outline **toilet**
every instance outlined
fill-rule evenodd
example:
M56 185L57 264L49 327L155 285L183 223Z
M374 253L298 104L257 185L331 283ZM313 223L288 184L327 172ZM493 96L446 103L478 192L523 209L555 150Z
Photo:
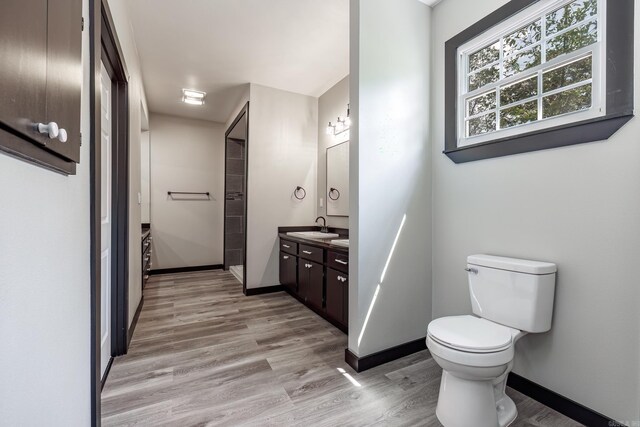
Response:
M505 393L507 377L512 368L516 341L528 333L540 333L548 331L551 325L557 266L552 263L485 255L472 255L467 258L467 272L473 315L452 316L435 319L428 324L427 346L433 358L443 369L436 412L439 421L446 427L506 427L517 418L517 410L513 401Z

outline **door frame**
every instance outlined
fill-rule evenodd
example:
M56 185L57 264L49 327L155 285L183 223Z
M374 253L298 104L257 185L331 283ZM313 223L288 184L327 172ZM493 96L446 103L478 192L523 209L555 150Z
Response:
M113 146L112 177L112 274L111 293L112 297L111 312L112 357L127 353L129 246L128 248L129 226L129 122L128 75L122 50L116 35L112 16L106 0L90 0L89 4L90 24L90 110L91 125L90 144L90 226L91 329L91 426L101 426L101 391L109 371L110 365L102 378L100 366L101 304L101 162L101 91L100 86L101 64L103 62L113 80L112 95Z
M245 165L245 175L243 192L245 201L244 212L244 221L243 225L244 237L243 264L243 292L246 296L247 286L246 288L247 276L247 239L248 231L247 227L248 219L248 163L249 152L248 148L249 144L249 101L247 101L243 107L238 113L236 117L225 132L224 145L224 193L223 234L223 270L226 265L226 225L227 219L226 215L227 205L226 193L227 181L226 167L227 155L227 146L228 136L243 117L246 116L246 134L244 167Z

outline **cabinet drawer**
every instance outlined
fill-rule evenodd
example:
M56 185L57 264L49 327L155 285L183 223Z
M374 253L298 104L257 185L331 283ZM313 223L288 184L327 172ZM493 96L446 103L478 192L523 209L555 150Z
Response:
M293 255L297 255L298 248L298 244L294 242L286 240L281 239L280 242L280 250L284 252L286 252Z
M303 258L320 263L323 263L323 249L317 247L301 244L299 246L298 255Z
M328 259L327 260L327 265L331 268L348 274L349 269L348 268L349 258L348 254L337 252L332 251L328 251L327 254Z

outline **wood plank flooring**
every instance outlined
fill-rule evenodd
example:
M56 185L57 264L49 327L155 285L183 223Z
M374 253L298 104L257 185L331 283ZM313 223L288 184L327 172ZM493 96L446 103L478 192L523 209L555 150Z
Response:
M242 295L242 287L230 273L220 271L153 276L144 290L145 302L128 354L115 360L102 394L103 426L218 426L440 426L435 414L441 371L426 350L357 375L344 361L345 335L284 292L250 297ZM519 417L513 425L521 427L567 427L579 424L509 388L508 393L518 405Z

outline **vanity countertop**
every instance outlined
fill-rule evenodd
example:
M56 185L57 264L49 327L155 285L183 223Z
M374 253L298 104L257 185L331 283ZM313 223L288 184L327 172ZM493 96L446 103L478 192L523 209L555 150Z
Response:
M299 243L312 245L333 251L338 252L347 253L349 252L349 248L342 246L335 245L330 243L331 240L339 239L344 237L324 239L319 239L305 238L293 236L280 232L279 237L283 239Z

